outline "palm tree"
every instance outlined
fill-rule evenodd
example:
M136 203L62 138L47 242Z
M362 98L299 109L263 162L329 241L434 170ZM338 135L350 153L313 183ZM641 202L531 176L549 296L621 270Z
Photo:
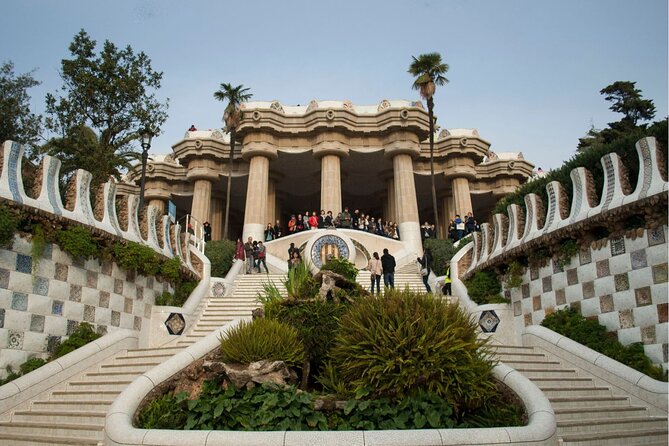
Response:
M439 230L439 223L437 205L433 158L434 142L434 121L433 106L434 108L433 96L437 85L445 85L449 80L443 76L448 70L449 66L442 62L440 53L432 53L422 54L417 57L412 56L413 61L407 71L416 78L412 87L420 92L421 97L427 101L428 110L429 126L430 167L433 208L435 225L438 234L442 234Z
M225 108L223 118L225 125L225 131L230 134L229 169L226 196L226 202L223 237L224 240L228 238L229 216L231 193L231 184L235 146L236 130L243 116L243 112L240 108L240 104L247 101L252 97L252 93L248 93L249 88L243 88L243 84L235 87L228 83L221 83L219 91L214 92L214 97L223 102L228 101L228 105Z

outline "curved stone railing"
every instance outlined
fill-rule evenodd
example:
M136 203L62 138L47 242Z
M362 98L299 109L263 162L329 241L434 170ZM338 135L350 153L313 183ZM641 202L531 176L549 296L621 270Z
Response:
M480 233L473 233L472 261L467 271L462 272L461 277L467 278L476 271L507 262L514 257L531 251L541 246L549 246L563 239L573 237L577 233L581 234L589 229L603 226L612 228L613 232L622 231L622 219L627 216L643 214L652 217L647 223L652 227L663 223L661 219L666 220L666 209L668 184L659 167L665 162L664 155L658 147L655 138L649 137L637 141L636 146L639 158L639 173L636 187L632 191L624 164L616 153L610 153L600 158L605 173L601 200L597 201L594 182L591 173L583 167L576 168L570 174L573 187L571 201L558 181L547 183L548 204L546 209L540 197L535 194L525 195L525 210L515 204L508 206L508 217L497 213L491 218L492 223L482 223Z
M216 330L200 341L137 378L118 396L107 413L105 424L105 440L107 445L208 445L212 444L263 445L349 444L356 445L399 444L409 446L438 445L553 445L557 444L557 432L555 416L549 401L537 387L520 373L502 364L496 366L493 370L494 377L512 389L524 403L528 416L527 426L472 429L440 429L377 431L282 431L260 432L220 431L183 431L135 428L132 421L135 413L143 401L155 387L203 356L220 346L220 340L242 320L235 320Z
M26 193L22 172L24 146L12 141L6 141L3 146L0 179L0 199L5 199L16 204L90 227L116 237L144 244L150 247L158 253L169 258L178 256L187 267L195 271L190 256L190 250L182 248L191 242L192 235L187 233L182 238L180 225L172 225L168 216L159 217L157 208L148 205L142 213L139 209L139 199L136 195L116 196L116 184L111 181L104 184L93 194L90 188L92 174L82 169L76 170L67 187L65 203L61 200L59 180L61 161L51 156L44 156L34 178L34 183L30 194Z

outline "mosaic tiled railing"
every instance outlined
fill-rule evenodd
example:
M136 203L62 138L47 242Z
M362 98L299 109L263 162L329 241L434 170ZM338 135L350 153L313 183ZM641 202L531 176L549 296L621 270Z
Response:
M80 169L74 174L67 187L65 203L61 200L59 177L61 162L56 158L47 155L42 159L29 195L25 189L22 175L23 147L16 142L6 141L3 146L0 180L0 198L91 227L117 237L147 245L160 254L170 258L178 256L189 269L194 270L188 249L183 249L182 245L187 246L191 235L186 233L183 240L179 225L171 225L168 215L160 217L153 206L147 206L142 213L139 209L139 198L135 195L117 196L115 183L111 181L104 184L93 195L90 187L92 176L89 172Z
M665 161L665 156L657 146L655 137L640 139L636 144L639 161L639 173L635 190L631 189L625 167L616 153L608 153L601 160L604 171L604 181L601 199L598 204L592 174L582 166L571 171L573 195L569 201L562 185L554 180L547 185L548 205L546 211L541 198L535 194L525 195L525 210L515 204L508 207L508 218L499 214L493 216L492 223L481 224L481 233L473 233L472 262L462 278L470 277L475 271L507 263L515 257L526 255L534 250L544 247L550 248L565 239L571 238L588 241L589 231L594 228L603 227L609 228L610 237L623 235L624 220L632 215L645 215L647 228L654 229L666 223L667 217L666 211L668 183L660 168Z

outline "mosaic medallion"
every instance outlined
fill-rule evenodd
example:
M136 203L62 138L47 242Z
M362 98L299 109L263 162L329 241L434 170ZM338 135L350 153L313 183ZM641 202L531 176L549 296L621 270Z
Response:
M211 288L211 295L215 297L220 297L224 296L226 289L224 283L220 282L216 282Z
M185 328L185 321L183 317L180 313L171 313L165 322L165 324L168 330L169 334L174 335L181 335Z
M324 263L326 263L329 258L334 257L349 259L350 252L347 243L340 237L336 235L326 235L316 240L311 249L311 254L312 262L317 268L321 268Z
M484 333L488 333L495 332L497 327L499 324L500 320L495 311L493 310L487 310L482 312L479 321L479 325Z

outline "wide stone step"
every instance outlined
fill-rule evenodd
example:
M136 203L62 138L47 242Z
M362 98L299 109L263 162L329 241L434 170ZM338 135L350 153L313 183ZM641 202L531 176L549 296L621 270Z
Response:
M611 396L611 389L607 387L588 386L590 387L546 387L541 389L545 395L549 400L553 397L564 397L587 396Z
M615 418L619 419L624 418L637 417L648 414L648 410L642 406L598 407L591 406L593 407L587 407L554 409L557 420L565 420L600 419Z
M542 353L537 353L533 347L523 346L508 345L496 344L491 344L490 346L492 350L499 354L503 354L508 353L512 354L519 353L540 354Z
M122 371L130 373L142 374L148 370L160 364L163 361L146 361L139 363L131 363L109 364L103 364L99 367L101 372L110 371Z
M82 399L67 401L54 400L36 401L32 402L32 408L36 410L42 410L46 411L51 410L57 410L70 411L77 410L106 411L113 402L113 398L108 400L100 399L87 401Z
M535 385L541 389L546 388L562 386L567 388L578 387L586 387L594 385L594 380L590 378L584 377L564 377L559 379L551 378L533 378L532 381Z
M98 440L96 439L57 436L51 435L25 434L4 433L0 432L0 445L15 446L38 446L42 445L57 446L82 445L87 446L98 446Z
M499 360L503 362L515 360L543 360L547 359L546 355L540 353L528 352L524 351L514 352L500 352L493 349L494 354Z
M218 304L212 304L208 306L208 311L216 309L224 309L232 311L244 311L251 310L259 306L259 303L247 304L240 304L224 303Z
M130 357L131 356L143 356L150 352L161 352L167 354L173 355L181 351L181 348L174 346L169 347L163 347L140 349L134 349L126 351L126 356Z
M543 361L535 359L529 359L511 358L513 359L502 361L502 362L507 365L517 370L526 370L529 368L549 370L564 370L562 364L557 361L553 361L545 360Z
M173 354L155 353L147 352L142 355L130 356L118 356L113 359L113 363L118 364L138 364L152 362L157 362L159 363L173 356Z
M116 380L114 379L132 380L141 374L133 371L124 370L120 371L113 370L115 371L92 372L86 373L82 379L91 382L103 381Z
M572 378L578 376L576 370L572 369L553 369L549 368L539 367L521 366L523 367L515 367L515 370L519 371L524 375L531 380L535 378L548 378L553 379Z
M12 416L12 422L30 422L66 424L70 423L75 424L82 423L94 425L98 425L100 429L104 427L104 420L106 415L106 411L86 411L78 410L74 411L62 410L23 410L19 411L15 411Z
M571 420L557 421L558 435L588 433L596 432L603 433L626 431L634 429L652 430L667 429L667 419L662 417L632 417L628 418L592 419Z
M5 434L10 433L22 437L29 435L37 435L43 437L51 436L52 437L79 438L83 438L93 440L103 440L103 433L102 429L99 425L82 423L61 423L52 425L48 423L30 422L13 422L0 422L0 434Z
M51 401L88 401L109 400L113 401L120 393L120 391L112 390L103 390L101 389L91 393L89 390L81 389L76 390L74 389L68 389L66 390L54 390L51 394Z
M587 433L564 434L562 437L563 445L577 446L594 445L610 445L614 446L627 445L625 446L648 444L667 444L667 429L661 429L646 430L640 429L633 429L635 430Z
M72 381L68 383L68 388L77 391L84 390L91 391L106 390L122 392L133 380L131 379L118 380L96 381Z
M576 396L574 397L552 397L548 399L554 409L556 409L590 407L617 407L629 405L629 400L627 397L619 396Z

